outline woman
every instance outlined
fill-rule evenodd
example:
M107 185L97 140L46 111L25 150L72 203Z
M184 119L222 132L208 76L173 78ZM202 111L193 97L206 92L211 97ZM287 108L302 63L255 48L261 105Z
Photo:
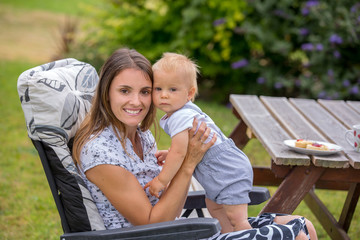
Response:
M201 160L204 154L216 141L216 136L207 144L203 143L209 135L210 131L203 123L195 135L195 127L189 131L189 148L185 159L181 167L167 188L158 199L142 189L146 184L159 174L161 168L157 165L155 140L149 129L155 118L155 108L152 102L151 95L153 80L153 75L150 62L143 56L134 50L124 49L119 49L112 54L102 67L98 86L91 109L79 130L74 141L73 155L79 169L104 221L106 228L111 229L174 220L180 213L184 204L193 172L196 166ZM291 220L296 221L297 230L292 230L294 236L298 235L297 239L306 239L304 220L294 216L279 216L271 215L267 223L271 224L273 220L281 224L287 223ZM311 236L313 229L311 223L307 222ZM196 119L193 126L197 126ZM255 226L257 221L253 218Z

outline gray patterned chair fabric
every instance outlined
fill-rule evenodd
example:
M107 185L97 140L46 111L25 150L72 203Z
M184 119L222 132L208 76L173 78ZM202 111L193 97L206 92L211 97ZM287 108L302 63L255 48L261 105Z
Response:
M61 200L69 227L68 231L75 232L98 230L105 229L102 219L91 196L82 179L78 173L72 159L69 146L81 122L91 106L91 102L98 80L98 76L96 70L89 64L70 58L49 63L29 69L21 74L18 79L18 91L22 107L25 117L28 135L33 141L41 141L47 156L51 156L49 163Z

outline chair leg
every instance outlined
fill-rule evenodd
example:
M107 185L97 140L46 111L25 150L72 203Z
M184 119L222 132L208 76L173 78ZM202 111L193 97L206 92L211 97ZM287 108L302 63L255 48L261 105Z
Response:
M182 217L188 218L191 213L194 209L188 209L182 214L181 218Z
M204 218L202 217L204 217L204 213L203 213L202 209L196 209L196 210L198 217Z
M183 213L181 217L188 218L192 212L194 210L196 210L197 215L199 218L203 218L204 216L204 214L201 208L198 209L186 209L184 213Z

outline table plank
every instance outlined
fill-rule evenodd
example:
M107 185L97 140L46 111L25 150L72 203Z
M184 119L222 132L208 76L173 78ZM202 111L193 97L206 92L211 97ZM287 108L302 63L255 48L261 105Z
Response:
M312 99L303 99L291 98L290 101L319 131L325 136L329 139L329 141L343 147L344 151L346 155L349 159L349 163L355 168L360 168L360 154L356 153L352 148L346 141L344 137L345 131L348 129L342 124L332 115L325 109L314 100Z
M261 96L260 98L265 105L273 115L280 123L290 134L294 139L298 138L315 140L320 141L330 141L325 137L310 123L305 118L285 97L273 97ZM348 167L349 165L347 157L342 154L335 154L328 156L312 156L312 161L315 166L337 168L341 168Z
M352 126L356 124L360 124L360 113L355 111L355 110L343 101L339 100L327 100L319 99L318 102L329 112L339 121L343 124L350 130Z
M319 103L327 110L346 127L346 128L351 129L353 125L358 124L360 123L360 112L355 111L352 107L343 101L339 100L318 100ZM360 154L350 150L351 151L345 151L346 155L355 163L353 163L356 168L360 168L359 163L360 165ZM353 101L354 105L358 102Z
M292 138L280 125L268 111L257 96L251 95L236 95L232 94L230 97L230 101L235 109L239 114L241 118L255 135L269 153L275 163L279 165L310 165L310 160L309 156L296 153L284 147L283 142L284 140ZM272 131L268 131L270 127Z
M346 103L356 111L359 113L360 113L360 101L347 101Z
M280 123L290 134L293 138L298 139L298 138L307 139L311 139L321 141L326 141L326 138L323 137L317 129L313 127L295 107L291 105L287 98L283 97L277 97L261 96L260 99L273 115Z

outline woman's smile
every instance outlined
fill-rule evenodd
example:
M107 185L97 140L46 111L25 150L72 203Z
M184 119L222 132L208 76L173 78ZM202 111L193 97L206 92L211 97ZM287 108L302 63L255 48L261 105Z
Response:
M128 109L124 108L124 111L130 114L135 115L139 114L142 110L143 109Z

